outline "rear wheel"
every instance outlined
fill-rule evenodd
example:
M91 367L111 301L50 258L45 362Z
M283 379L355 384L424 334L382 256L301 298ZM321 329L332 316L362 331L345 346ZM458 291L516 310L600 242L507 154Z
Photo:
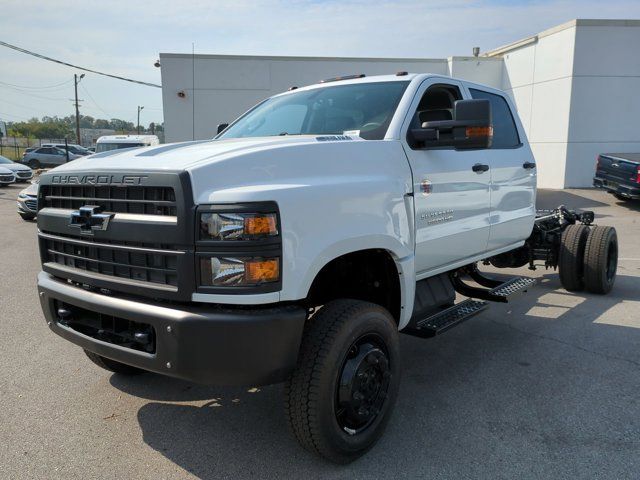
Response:
M608 226L595 226L591 231L587 239L584 257L584 278L586 290L592 293L605 294L610 292L615 282L617 272L618 252L618 247L617 234L615 228Z
M589 235L589 227L582 225L570 225L564 231L562 235L558 261L560 279L564 288L569 291L580 291L584 289L584 255L587 239Z
M137 375L145 371L132 366L124 364L96 354L87 350L83 350L87 356L93 363L106 370L116 373L126 375Z
M387 310L375 304L354 300L338 300L328 303L308 321L303 337L298 364L285 386L285 407L290 427L299 443L308 450L336 463L346 464L366 453L381 436L390 417L397 395L400 375L398 333L396 324Z

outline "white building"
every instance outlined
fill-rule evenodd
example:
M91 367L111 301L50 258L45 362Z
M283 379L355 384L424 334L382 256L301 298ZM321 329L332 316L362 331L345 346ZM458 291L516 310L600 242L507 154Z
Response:
M590 186L597 154L603 152L640 152L640 56L637 51L640 41L640 20L574 20L489 52L479 57L450 57L446 59L424 59L281 57L172 54L160 54L162 76L165 135L168 142L209 138L215 135L217 124L231 121L260 100L294 86L311 84L323 79L352 73L383 74L404 71L450 75L503 89L513 98L526 131L538 164L539 186L549 188L579 187Z

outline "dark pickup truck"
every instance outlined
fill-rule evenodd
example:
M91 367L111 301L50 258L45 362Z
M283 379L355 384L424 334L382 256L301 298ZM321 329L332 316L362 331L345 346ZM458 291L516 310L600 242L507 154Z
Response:
M593 181L593 185L598 188L602 188L613 194L618 198L625 200L634 199L640 199L640 153L622 153L618 154L602 154L598 156L595 176Z

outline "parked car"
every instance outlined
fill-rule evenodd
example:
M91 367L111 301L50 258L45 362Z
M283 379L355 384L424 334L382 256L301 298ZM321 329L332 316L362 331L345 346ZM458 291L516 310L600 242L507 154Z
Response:
M618 198L622 200L633 200L640 199L640 153L614 153L612 154L600 154L597 159L596 172L593 181L593 185L598 188L604 189Z
M5 186L16 182L16 176L14 172L8 169L1 166L0 167L0 186Z
M284 407L292 433L305 448L336 463L347 463L368 452L385 430L399 392L401 361L400 332L425 339L443 334L489 307L490 302L505 303L534 286L535 278L494 278L479 271L484 260L497 268L558 268L560 280L567 290L607 294L615 283L618 246L614 227L593 225L594 212L572 212L563 207L536 214L536 164L510 95L496 89L445 76L402 73L371 78L361 75L330 80L270 97L234 122L212 141L145 150L129 149L95 154L41 175L37 232L42 264L37 290L48 329L84 349L91 361L105 369L127 375L146 370L205 384L256 386L284 382ZM456 361L455 339L438 363L438 367ZM44 372L56 358L41 359ZM414 442L410 428L405 442Z
M96 153L114 150L157 145L159 144L159 138L155 135L112 135L108 136L103 136L98 139L96 145Z
M84 156L92 154L88 149L77 144L69 144L65 145L64 143L47 143L42 145L44 147L55 147L64 150L68 147L69 151L74 154Z
M0 167L13 171L16 175L16 181L24 183L33 178L33 170L27 166L16 162L14 162L7 158L0 155Z
M91 152L91 153L95 153L96 151L96 147L87 147L87 150Z
M67 162L67 154L64 150L54 147L39 147L33 151L25 154L22 159L22 163L27 165L33 169L45 167L55 167L63 164ZM68 157L69 161L84 157L82 155L76 154L69 152Z
M26 221L32 220L36 217L37 211L38 182L34 180L28 187L24 189L18 194L17 201L18 214Z

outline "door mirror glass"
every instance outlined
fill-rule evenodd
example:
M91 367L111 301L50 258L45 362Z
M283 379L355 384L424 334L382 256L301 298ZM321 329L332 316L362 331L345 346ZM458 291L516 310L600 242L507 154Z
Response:
M490 147L493 133L491 117L491 106L489 101L485 99L477 100L459 100L454 102L453 120L440 120L423 122L420 128L411 129L411 135L418 149L427 149L447 147L453 147L457 149L481 149Z

